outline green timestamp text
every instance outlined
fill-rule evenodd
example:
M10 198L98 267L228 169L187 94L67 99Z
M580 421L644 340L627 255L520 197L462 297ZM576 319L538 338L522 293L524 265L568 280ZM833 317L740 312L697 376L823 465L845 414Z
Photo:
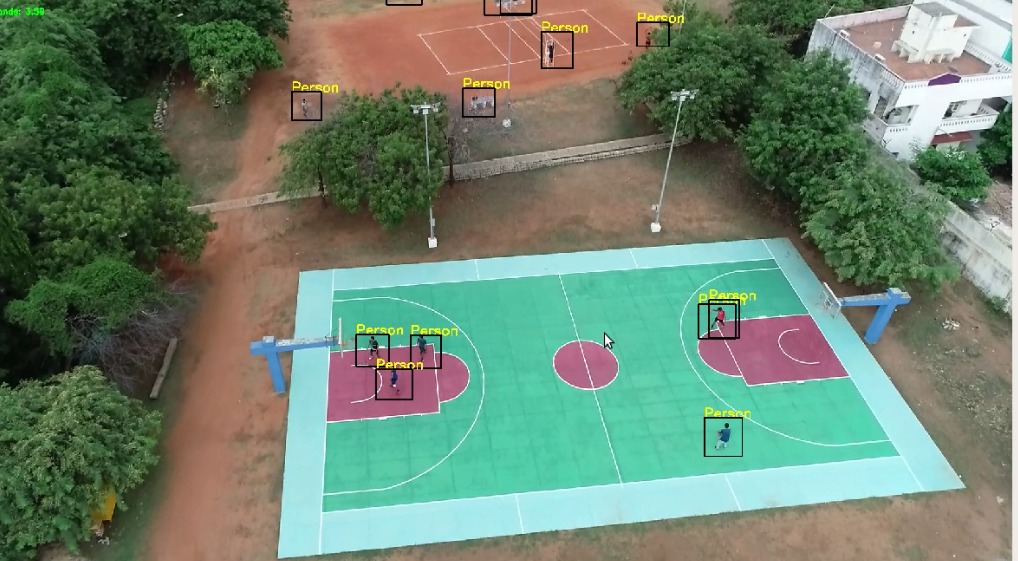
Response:
M0 8L0 17L36 16L41 16L45 15L45 9L40 6L27 6L23 8Z

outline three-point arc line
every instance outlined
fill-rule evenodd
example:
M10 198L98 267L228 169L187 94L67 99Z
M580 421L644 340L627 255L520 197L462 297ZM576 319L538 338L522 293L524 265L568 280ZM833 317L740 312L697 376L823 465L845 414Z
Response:
M791 360L801 364L808 365L817 365L821 363L819 361L811 362L799 360L793 357L786 352L783 347L781 341L783 336L791 332L800 330L798 328L794 328L783 331L778 337L777 340L777 344L780 350L785 356Z

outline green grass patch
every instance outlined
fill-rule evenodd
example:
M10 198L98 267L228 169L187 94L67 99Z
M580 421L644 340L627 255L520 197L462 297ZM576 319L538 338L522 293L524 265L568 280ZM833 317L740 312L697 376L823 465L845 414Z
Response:
M165 123L165 137L167 147L180 167L180 176L195 190L195 203L206 203L215 201L220 189L235 177L235 159L239 140L246 127L246 112L243 107L229 106L214 108L211 102L191 103L179 108L171 102L170 110Z

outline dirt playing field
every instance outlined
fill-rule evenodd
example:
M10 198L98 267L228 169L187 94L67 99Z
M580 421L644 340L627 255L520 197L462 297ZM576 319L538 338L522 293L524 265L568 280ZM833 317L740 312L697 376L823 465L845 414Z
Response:
M138 559L150 561L267 561L275 559L287 400L273 395L264 363L248 355L248 343L266 334L292 334L297 275L300 270L778 236L791 237L819 276L843 292L812 248L800 242L793 215L754 191L736 152L729 146L691 145L676 151L661 235L649 234L649 205L656 200L666 154L660 153L495 178L478 184L460 183L444 192L435 207L440 248L428 251L426 218L417 217L395 232L383 233L366 214L351 216L313 201L222 214L202 261L192 274L207 289L184 338L176 369L180 391L164 445L161 496ZM961 492L712 517L642 525L424 547L355 557L400 560L660 560L701 559L813 561L817 560L994 561L1010 557L1011 499L1011 335L1008 321L994 314L967 282L936 298L920 297L900 311L874 353L969 488ZM306 125L290 122L290 80L375 91L398 81L452 92L455 84L416 34L483 23L479 1L443 4L434 8L397 8L420 14L397 22L382 8L363 16L335 15L313 19L322 6L312 0L291 0L294 16L290 42L282 44L286 68L256 77L245 105L248 125L231 145L232 177L216 197L225 200L273 191L279 164L276 148ZM603 49L599 67L568 72L513 69L514 94L619 73L628 49ZM621 35L630 11L656 8L653 2L600 1L586 11ZM206 111L188 83L172 97L171 120L186 121ZM596 106L570 124L580 137L603 125ZM580 1L541 0L541 12L581 10ZM864 312L850 310L848 317L861 331L869 320ZM534 102L532 109L551 119L556 109ZM956 331L942 329L945 318L961 323ZM366 58L396 62L380 66L366 64Z

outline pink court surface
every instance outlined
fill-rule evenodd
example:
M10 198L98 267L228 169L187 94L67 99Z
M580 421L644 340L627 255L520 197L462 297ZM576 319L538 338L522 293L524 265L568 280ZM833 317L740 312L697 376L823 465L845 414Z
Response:
M465 390L469 382L468 368L459 357L444 352L437 356L432 344L422 358L416 348L400 347L381 350L382 357L393 363L419 361L425 365L422 370L398 369L396 388L392 387L390 369L369 367L366 349L355 352L351 350L330 353L327 422L378 419L440 413L442 403L452 401ZM355 364L355 355L360 355L361 365Z
M808 314L795 316L741 319L740 339L701 339L698 344L699 356L708 367L721 374L741 378L750 386L848 377L848 373L813 319ZM731 335L735 326L730 323L723 329L725 335Z

